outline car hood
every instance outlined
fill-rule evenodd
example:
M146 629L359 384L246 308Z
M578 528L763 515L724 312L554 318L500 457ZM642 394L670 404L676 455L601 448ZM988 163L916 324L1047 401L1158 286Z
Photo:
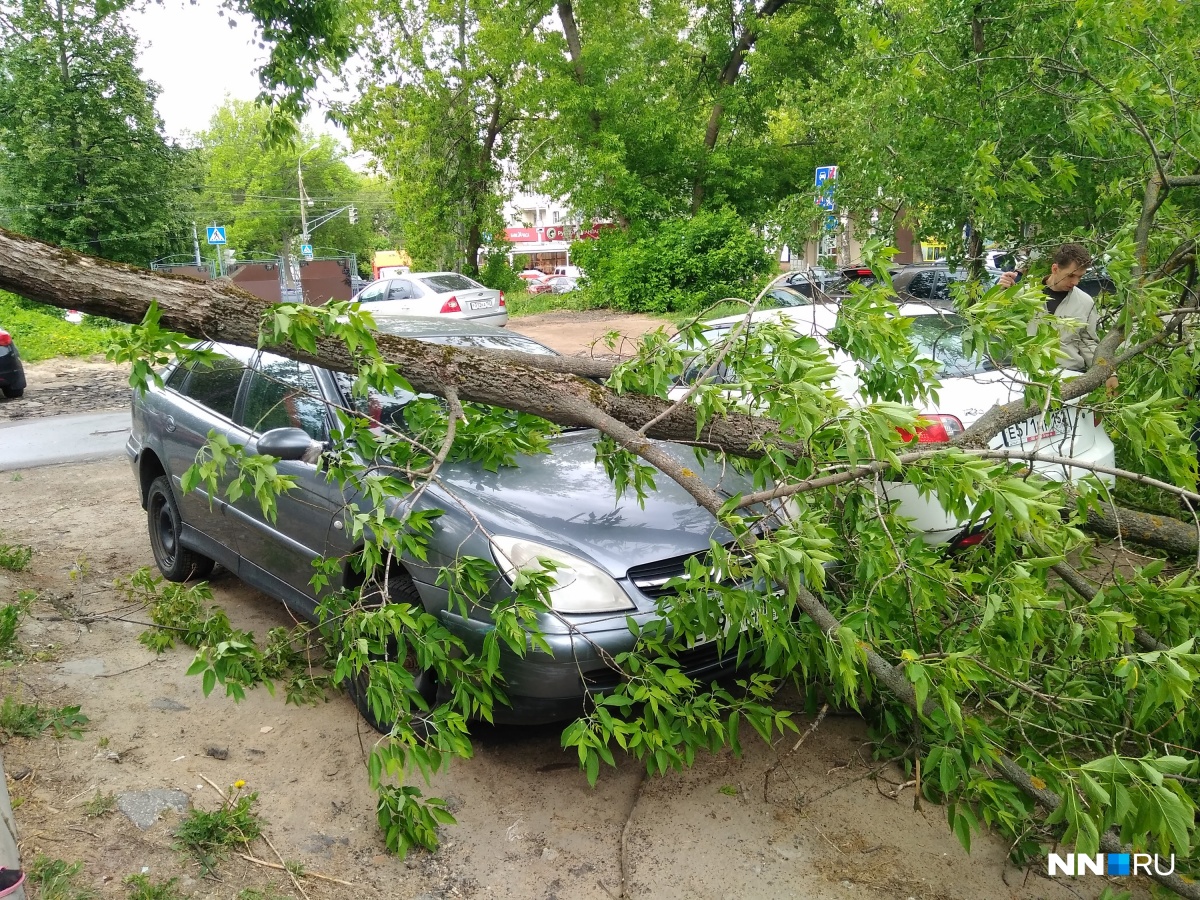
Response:
M589 429L560 435L551 441L551 453L518 457L517 465L490 472L477 465L456 464L443 466L439 478L447 490L463 503L488 531L533 539L591 560L616 577L623 577L630 567L708 549L711 538L723 543L732 537L689 494L663 473L655 473L655 486L640 507L632 490L618 500L613 484L595 458L596 431ZM661 442L662 447L701 476L724 497L751 490L750 481L727 468L714 465L700 466L688 448Z

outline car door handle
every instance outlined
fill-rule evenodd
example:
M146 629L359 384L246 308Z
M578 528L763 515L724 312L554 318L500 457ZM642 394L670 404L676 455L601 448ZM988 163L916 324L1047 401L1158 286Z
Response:
M166 418L166 430L169 432L174 432L177 427L173 416L169 415Z

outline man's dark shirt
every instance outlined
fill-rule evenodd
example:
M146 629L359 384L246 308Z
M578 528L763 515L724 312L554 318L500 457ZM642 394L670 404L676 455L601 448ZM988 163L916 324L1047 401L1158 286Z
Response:
M1047 298L1046 309L1051 315L1055 314L1058 307L1071 291L1061 291L1049 289L1043 281L1043 290Z

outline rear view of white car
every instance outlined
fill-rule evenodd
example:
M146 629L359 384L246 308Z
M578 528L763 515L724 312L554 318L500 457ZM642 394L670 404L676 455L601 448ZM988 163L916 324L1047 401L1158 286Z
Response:
M469 320L475 323L502 327L507 324L508 316L503 292L491 289L461 274L449 272L416 272L380 279L368 285L354 299L366 310L375 314L432 317L444 317Z
M1021 399L1024 390L1015 372L963 353L962 339L964 321L954 314L922 304L904 304L898 313L911 320L908 338L923 357L940 363L938 402L920 410L925 421L914 437L921 443L945 443L962 433L994 406ZM1068 458L1085 466L1115 466L1115 448L1096 415L1076 402L1005 429L988 443L991 448L1040 453ZM831 361L839 367L833 383L838 393L852 403L863 403L854 360L829 342L828 335L837 322L837 304L813 304L808 306L755 312L751 323L779 322L788 324L794 331L813 337L829 349ZM887 500L898 502L898 514L910 520L913 530L922 534L927 544L970 544L979 535L945 512L935 496L922 496L913 484L886 482L879 488ZM1055 481L1076 480L1092 473L1090 469L1038 461L1029 467L1041 476ZM712 345L745 320L745 316L733 316L706 322L705 340ZM685 371L670 394L671 399L681 398L706 366L696 362ZM1112 483L1111 476L1100 475L1101 479Z

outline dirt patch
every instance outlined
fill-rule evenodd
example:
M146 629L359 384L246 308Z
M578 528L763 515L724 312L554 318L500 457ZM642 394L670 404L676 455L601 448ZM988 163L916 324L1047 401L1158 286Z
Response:
M82 740L13 738L3 749L25 862L40 854L84 864L81 883L104 896L125 896L122 878L145 869L154 880L177 876L188 895L230 898L248 886L280 896L298 895L285 875L230 854L210 880L172 846L175 813L142 830L119 811L89 819L84 806L98 794L175 788L201 809L215 809L219 798L205 778L225 787L242 778L258 796L268 835L283 859L356 886L308 878L303 884L309 898L614 898L649 898L1051 898L1079 897L1067 884L1009 866L1001 839L978 835L969 857L949 834L943 810L928 804L914 812L911 786L887 797L904 780L897 768L872 761L866 726L859 718L830 716L794 755L794 737L768 748L744 728L744 755L700 756L693 769L649 779L635 760L621 757L592 790L553 728L475 728L476 757L456 764L426 792L446 798L461 824L444 829L440 851L399 860L385 853L364 768L365 750L375 738L340 693L315 706L294 707L260 689L238 705L218 694L203 698L199 680L184 675L193 654L184 648L155 657L137 641L147 616L113 589L113 580L153 563L131 471L123 459L0 474L0 541L32 546L33 562L25 573L0 572L0 602L12 602L22 590L37 592L31 615L19 632L22 659L0 670L3 694L53 707L78 705L91 720ZM214 596L235 624L263 636L268 628L292 623L282 607L218 567L212 581ZM576 313L566 322L514 322L515 329L568 349L559 326L604 332L618 316L575 321ZM101 371L89 364L71 377L86 382ZM254 856L277 862L265 842L257 841ZM1100 884L1083 881L1070 885L1095 896Z
M562 353L570 355L591 355L629 354L635 351L636 339L645 333L661 328L672 334L676 329L670 320L639 314L625 314L602 310L585 311L554 311L510 320L509 329L531 337ZM611 350L605 343L605 337L614 332L621 336Z
M0 401L0 421L43 416L65 415L127 407L130 399L129 366L109 363L101 355L86 359L56 358L25 365L27 387L22 398L16 400Z

